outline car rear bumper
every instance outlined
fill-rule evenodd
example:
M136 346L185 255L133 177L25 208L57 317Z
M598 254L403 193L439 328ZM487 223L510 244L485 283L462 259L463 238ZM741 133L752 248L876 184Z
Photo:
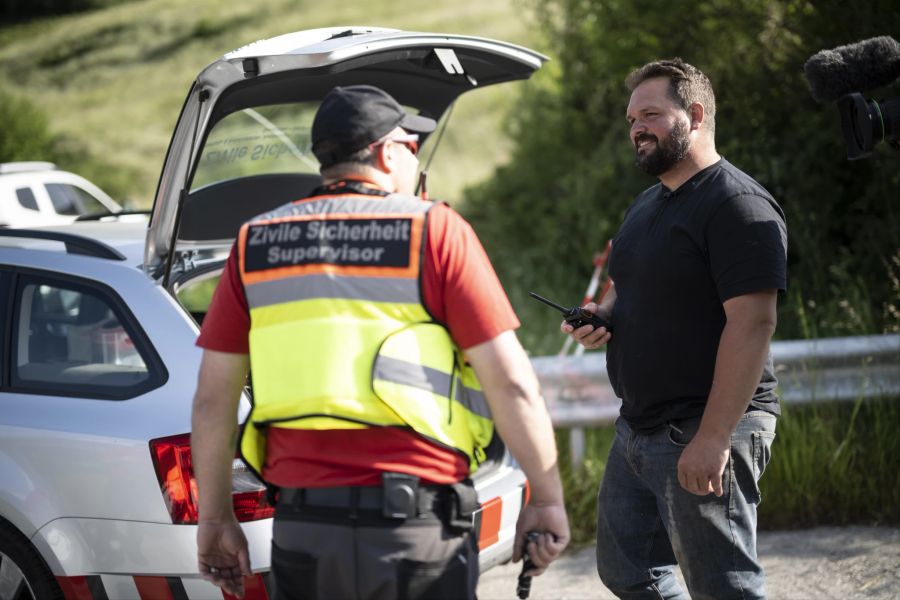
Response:
M115 599L128 600L165 599L231 599L213 585L200 579L196 565L196 526L99 519L63 518L53 521L39 530L30 540L44 558L63 590L67 600L88 600ZM481 572L510 559L517 518L525 501L525 475L512 465L502 464L477 482L480 509L475 516ZM257 574L245 581L248 600L267 600L272 519L241 524L248 540L252 568Z
M105 575L57 577L57 581L62 589L66 600L229 600L234 598L213 585L197 577L181 577ZM245 579L245 593L244 600L268 600L271 596L269 590L267 573L260 573Z
M175 599L186 598L192 600L226 598L218 588L200 579L197 569L196 526L96 519L62 518L49 523L38 531L31 540L56 577L68 600L87 600L114 599L118 600ZM241 524L248 541L252 569L262 573L247 579L248 599L267 599L265 573L269 568L272 519Z
M481 477L476 474L476 490L481 508L475 515L475 525L478 536L480 570L483 572L499 563L507 562L511 558L517 520L526 500L526 479L523 473L508 456L505 461Z

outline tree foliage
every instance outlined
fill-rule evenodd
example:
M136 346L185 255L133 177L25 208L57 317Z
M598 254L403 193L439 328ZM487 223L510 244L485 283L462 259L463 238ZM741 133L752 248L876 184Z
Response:
M871 158L848 162L836 107L814 103L802 73L804 61L819 50L900 31L900 13L891 1L877 0L865 3L813 2L797 0L714 0L678 4L661 0L534 0L534 10L543 28L553 61L530 82L510 125L516 144L512 160L485 184L468 191L464 212L481 236L524 324L522 338L532 351L548 352L562 343L554 328L559 318L527 299L526 291L535 290L570 305L580 301L592 269L591 257L613 236L632 197L656 181L635 169L624 113L629 96L622 81L632 69L652 60L678 56L704 70L717 93L717 147L720 153L767 187L786 211L789 231L789 293L780 303L779 335L783 338L875 332L896 327L900 218L900 153L882 144ZM900 87L865 92L867 97L883 98L900 95Z

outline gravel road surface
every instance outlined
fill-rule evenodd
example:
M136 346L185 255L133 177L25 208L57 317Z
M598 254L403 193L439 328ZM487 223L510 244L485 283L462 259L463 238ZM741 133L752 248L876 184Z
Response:
M767 574L768 593L771 600L848 600L857 599L900 600L900 528L858 527L833 528L827 527L808 530L761 532L759 536L759 555ZM534 579L530 598L534 600L615 600L614 596L602 585L595 571L594 547L589 547L569 552L543 575ZM518 563L496 567L482 576L478 588L479 600L515 599L516 580L522 566Z

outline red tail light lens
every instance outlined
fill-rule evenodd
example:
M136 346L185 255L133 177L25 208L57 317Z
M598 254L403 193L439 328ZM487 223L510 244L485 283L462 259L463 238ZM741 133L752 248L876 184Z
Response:
M250 471L245 463L239 458L235 458L232 467L232 493L234 512L238 520L242 522L258 520L273 517L275 508L267 502L266 489L263 483Z
M198 520L198 493L196 480L193 475L190 442L190 433L150 440L150 450L156 472L164 498L174 523L179 524L196 524ZM271 517L274 513L274 508L266 500L265 486L249 471L241 460L236 458L233 463L232 480L232 492L234 511L238 520L242 522L257 520Z
M190 447L190 434L169 437L151 440L150 445L151 453L162 492L174 524L196 524L198 519L198 494L196 482L193 476Z

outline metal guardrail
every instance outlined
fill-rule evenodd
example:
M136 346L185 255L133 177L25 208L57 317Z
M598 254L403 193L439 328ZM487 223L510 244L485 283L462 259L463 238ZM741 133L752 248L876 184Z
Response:
M771 347L781 400L789 405L827 401L850 401L862 398L900 396L900 334L772 342ZM618 415L620 402L611 388L606 371L606 354L594 352L578 356L549 356L532 358L531 362L538 376L554 425L563 428L576 428L612 423Z

